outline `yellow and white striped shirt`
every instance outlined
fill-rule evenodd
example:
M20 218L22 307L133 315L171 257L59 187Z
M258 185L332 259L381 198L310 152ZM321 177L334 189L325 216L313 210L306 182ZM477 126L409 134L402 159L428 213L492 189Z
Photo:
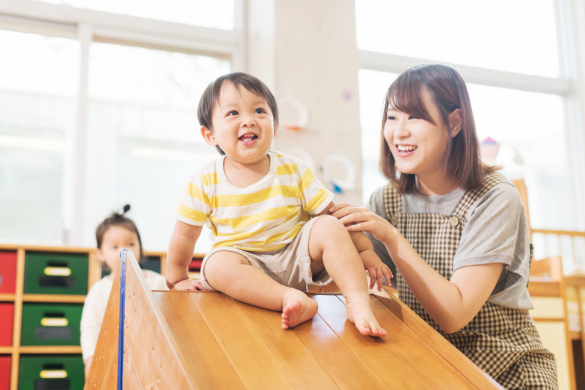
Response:
M293 156L272 150L268 152L270 159L270 166L268 174L258 182L244 188L233 186L226 178L223 166L225 156L218 158L200 170L194 173L184 188L177 211L177 219L187 224L201 226L206 223L212 233L210 237L214 247L232 247L249 251L270 251L279 249L290 243L310 217L319 213L333 200L333 194L327 190L303 161Z

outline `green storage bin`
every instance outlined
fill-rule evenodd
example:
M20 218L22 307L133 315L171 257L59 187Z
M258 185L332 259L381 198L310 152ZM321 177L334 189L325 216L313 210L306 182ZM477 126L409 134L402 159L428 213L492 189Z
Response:
M65 253L49 253L34 252L27 253L25 262L24 291L25 294L60 294L83 295L87 294L88 290L88 272L89 262L87 254Z
M25 356L21 355L20 360L19 369L18 390L79 390L84 388L84 365L81 355L35 355Z
M61 345L74 346L80 345L80 324L83 304L76 304L30 303L24 302L22 309L21 342L22 346L57 346Z

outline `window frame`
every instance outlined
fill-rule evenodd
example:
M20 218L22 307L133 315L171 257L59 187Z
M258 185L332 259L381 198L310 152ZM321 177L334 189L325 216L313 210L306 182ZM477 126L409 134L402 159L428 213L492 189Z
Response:
M245 52L246 48L245 17L244 2L236 0L234 12L234 30L225 30L150 19L79 8L67 5L46 3L32 0L4 0L0 5L0 29L5 30L54 36L75 39L80 42L79 82L75 131L68 145L64 175L63 192L63 232L62 243L68 245L82 245L87 227L87 219L84 212L84 201L86 197L85 174L88 164L87 158L88 116L89 101L88 92L90 47L93 42L104 42L181 52L225 58L229 58L233 70L245 70L246 60ZM103 210L104 215L112 210Z
M568 164L572 205L575 210L572 224L580 230L585 230L585 203L578 201L585 198L585 184L579 172L585 172L585 127L583 118L585 117L585 73L582 69L585 64L585 4L577 0L553 0L555 9L555 19L559 52L560 76L555 78L538 76L495 70L412 57L369 51L360 49L360 69L380 71L399 74L412 67L424 63L439 63L455 68L468 83L555 95L560 96L563 100L566 129L566 149L568 153Z

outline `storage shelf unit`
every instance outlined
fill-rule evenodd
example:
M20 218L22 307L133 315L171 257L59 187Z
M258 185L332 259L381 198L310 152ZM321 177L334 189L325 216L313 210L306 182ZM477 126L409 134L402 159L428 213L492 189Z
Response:
M81 360L81 349L77 335L80 319L80 309L91 286L102 278L102 266L96 255L96 248L64 247L0 244L0 335L4 335L4 339L0 336L0 388L13 390L33 388L29 378L39 374L31 371L30 367L43 367L43 360L52 368L62 365L78 372L68 377L61 377L61 380L71 380L71 384L83 381L83 364L79 365L77 359ZM165 274L166 264L166 252L145 252L149 269ZM38 317L44 314L47 318L41 319L50 325L47 329L25 327L23 335L23 315L38 322ZM197 268L204 255L195 253L190 270L191 277L197 277ZM74 341L59 343L59 336L72 336ZM66 369L54 371L58 374L67 375ZM27 383L19 382L19 378L27 378ZM51 335L56 336L57 341L51 341ZM21 367L21 359L28 363ZM37 341L37 337L41 338L45 341Z

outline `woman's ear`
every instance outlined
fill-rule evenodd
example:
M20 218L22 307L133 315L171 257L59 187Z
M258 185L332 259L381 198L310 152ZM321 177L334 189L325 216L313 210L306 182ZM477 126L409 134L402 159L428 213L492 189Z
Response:
M206 143L212 146L217 146L217 142L213 133L211 130L204 126L201 126L201 134L204 139Z
M449 114L448 118L449 120L449 130L452 138L454 138L460 131L462 127L461 109L458 108Z

